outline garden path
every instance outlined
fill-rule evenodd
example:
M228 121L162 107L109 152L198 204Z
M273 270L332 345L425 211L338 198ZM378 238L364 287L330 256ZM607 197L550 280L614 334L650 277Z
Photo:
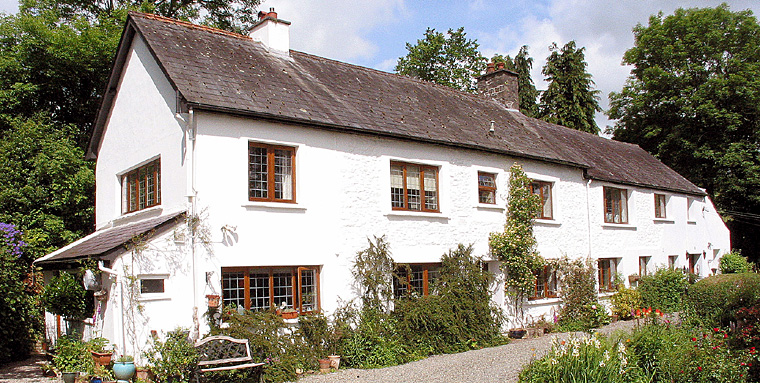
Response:
M359 369L343 369L333 373L306 376L297 383L338 383L342 382L361 383L386 383L409 382L421 383L432 382L440 383L469 382L487 383L492 382L516 382L521 369L533 359L538 358L545 354L551 347L551 339L555 337L562 339L569 337L571 333L551 334L537 338L515 340L506 345L454 354L438 355L414 362L402 365L378 369L365 370ZM636 321L620 321L597 330L601 333L609 334L617 330L630 330L635 326Z

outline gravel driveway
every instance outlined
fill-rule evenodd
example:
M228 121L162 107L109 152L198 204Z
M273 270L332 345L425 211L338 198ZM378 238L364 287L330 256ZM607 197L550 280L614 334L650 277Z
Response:
M551 334L538 338L516 340L506 345L454 354L438 355L403 365L371 370L351 369L344 369L333 373L307 376L299 380L298 383L325 383L344 382L361 383L434 382L438 383L471 382L485 383L490 382L515 382L522 367L533 359L540 357L550 348L552 337L569 338L570 332L560 334ZM636 321L620 321L600 329L599 332L607 334L617 330L630 330Z

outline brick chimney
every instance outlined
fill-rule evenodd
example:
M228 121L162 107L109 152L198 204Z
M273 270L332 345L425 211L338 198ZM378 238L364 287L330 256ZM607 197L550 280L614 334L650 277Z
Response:
M479 93L490 97L506 106L509 109L519 110L518 77L517 73L504 69L504 63L487 63L486 74L477 78L477 88Z
M289 51L289 27L291 23L288 21L278 19L274 8L270 8L269 12L260 11L258 14L258 20L251 28L249 35L253 40L261 42L270 49L286 53L286 55Z

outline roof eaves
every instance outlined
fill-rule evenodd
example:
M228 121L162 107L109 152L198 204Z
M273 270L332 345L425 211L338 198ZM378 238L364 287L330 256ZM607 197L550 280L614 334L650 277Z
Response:
M623 185L633 186L645 188L650 189L659 190L695 196L707 196L708 194L704 191L698 188L698 190L690 190L678 188L666 187L649 184L642 183L638 182L626 181L622 181L618 179L607 178L598 176L588 175L585 171L583 176L587 179Z
M364 134L432 144L458 148L464 148L479 151L507 155L515 157L553 163L573 167L584 169L591 168L586 164L546 157L536 156L514 151L504 149L502 150L487 148L477 145L471 145L463 143L455 143L447 141L421 138L407 135L384 132L353 126L339 125L304 119L247 110L218 106L195 102L188 101L187 105L193 108L215 112L227 113L241 116L254 117L269 121L289 123L312 127L316 126L322 128L331 130Z

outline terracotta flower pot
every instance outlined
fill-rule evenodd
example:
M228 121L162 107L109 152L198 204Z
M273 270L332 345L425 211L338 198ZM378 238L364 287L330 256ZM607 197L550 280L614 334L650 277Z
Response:
M73 383L75 382L78 375L78 372L63 372L62 375L62 379L64 383Z
M95 362L97 364L101 366L107 366L110 364L112 357L112 352L104 352L102 353L94 351L90 351Z
M206 296L208 302L208 307L213 308L218 308L220 305L220 298L222 298L218 295L213 294L207 295Z
M318 360L320 367L320 372L325 373L329 372L330 370L331 361L328 359L318 359Z

